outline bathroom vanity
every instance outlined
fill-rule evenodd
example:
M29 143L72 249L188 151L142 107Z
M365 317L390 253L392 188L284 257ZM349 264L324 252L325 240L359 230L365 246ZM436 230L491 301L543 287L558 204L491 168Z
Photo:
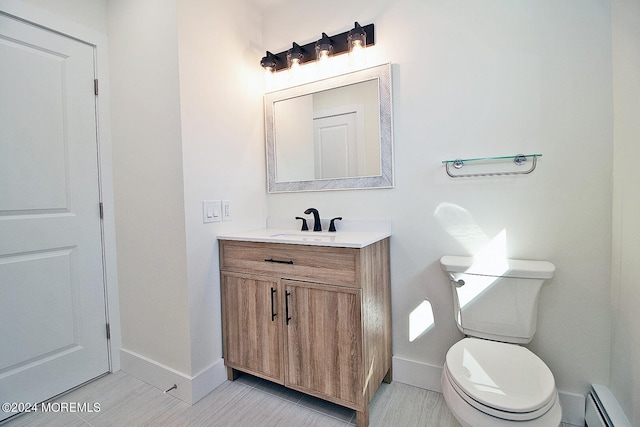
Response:
M267 229L219 236L224 359L229 380L234 380L239 370L357 411L356 426L368 426L369 403L382 381L391 382L391 340L389 232L342 232L334 233L300 232Z

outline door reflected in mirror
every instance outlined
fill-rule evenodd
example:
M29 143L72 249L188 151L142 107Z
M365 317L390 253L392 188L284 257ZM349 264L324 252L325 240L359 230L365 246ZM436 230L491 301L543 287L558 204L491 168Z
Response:
M265 95L265 123L267 150L268 192L321 190L357 188L388 188L393 186L390 65L387 64L271 93Z
M380 175L380 135L378 83L376 79L274 102L274 117L278 122L276 129L276 182L304 181L308 180Z

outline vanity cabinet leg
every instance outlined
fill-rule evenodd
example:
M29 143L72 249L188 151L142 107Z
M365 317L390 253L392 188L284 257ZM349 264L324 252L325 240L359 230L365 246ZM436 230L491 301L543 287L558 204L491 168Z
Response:
M391 383L392 381L392 367L390 367L385 376L384 376L382 381L386 383Z
M356 411L356 427L368 427L369 423L369 406L367 405L363 411Z
M227 373L227 377L229 381L234 381L238 378L239 374L236 370L230 367L226 367Z

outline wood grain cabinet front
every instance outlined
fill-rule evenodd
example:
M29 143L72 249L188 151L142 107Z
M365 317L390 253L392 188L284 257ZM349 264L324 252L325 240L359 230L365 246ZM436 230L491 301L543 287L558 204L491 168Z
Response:
M230 273L223 273L221 282L222 298L222 307L224 330L223 338L225 365L241 367L249 373L284 384L282 351L283 349L282 326L278 315L281 289L280 280L267 277L255 277Z
M341 248L220 240L220 254L224 359L230 381L236 378L236 371L246 372L284 385L291 388L356 410L357 427L367 426L370 401L382 381L391 382L391 323L390 300L389 239L386 238L363 248Z

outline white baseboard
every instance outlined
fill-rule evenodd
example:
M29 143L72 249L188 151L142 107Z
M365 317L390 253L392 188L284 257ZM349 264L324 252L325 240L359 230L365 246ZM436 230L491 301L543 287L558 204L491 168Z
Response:
M187 375L139 354L120 348L120 355L121 369L131 375L163 391L169 390L174 384L178 387L167 393L191 405L197 402L226 380L226 369L221 359L194 376Z
M406 384L438 392L441 392L441 387L440 380L442 373L442 367L401 358L394 355L393 360L393 380ZM585 425L585 396L578 394L558 390L559 397L563 413L562 422L581 427Z
M424 363L401 358L395 356L392 358L393 374L393 380L406 384L438 392L441 392L441 386L440 381L442 373L442 366L436 366Z
M574 393L562 391L558 390L559 398L563 413L562 421L571 425L581 427L585 426L585 418L586 396Z
M192 380L192 397L193 401L192 404L197 402L227 380L227 371L224 365L224 359L220 358L219 360L193 377Z

